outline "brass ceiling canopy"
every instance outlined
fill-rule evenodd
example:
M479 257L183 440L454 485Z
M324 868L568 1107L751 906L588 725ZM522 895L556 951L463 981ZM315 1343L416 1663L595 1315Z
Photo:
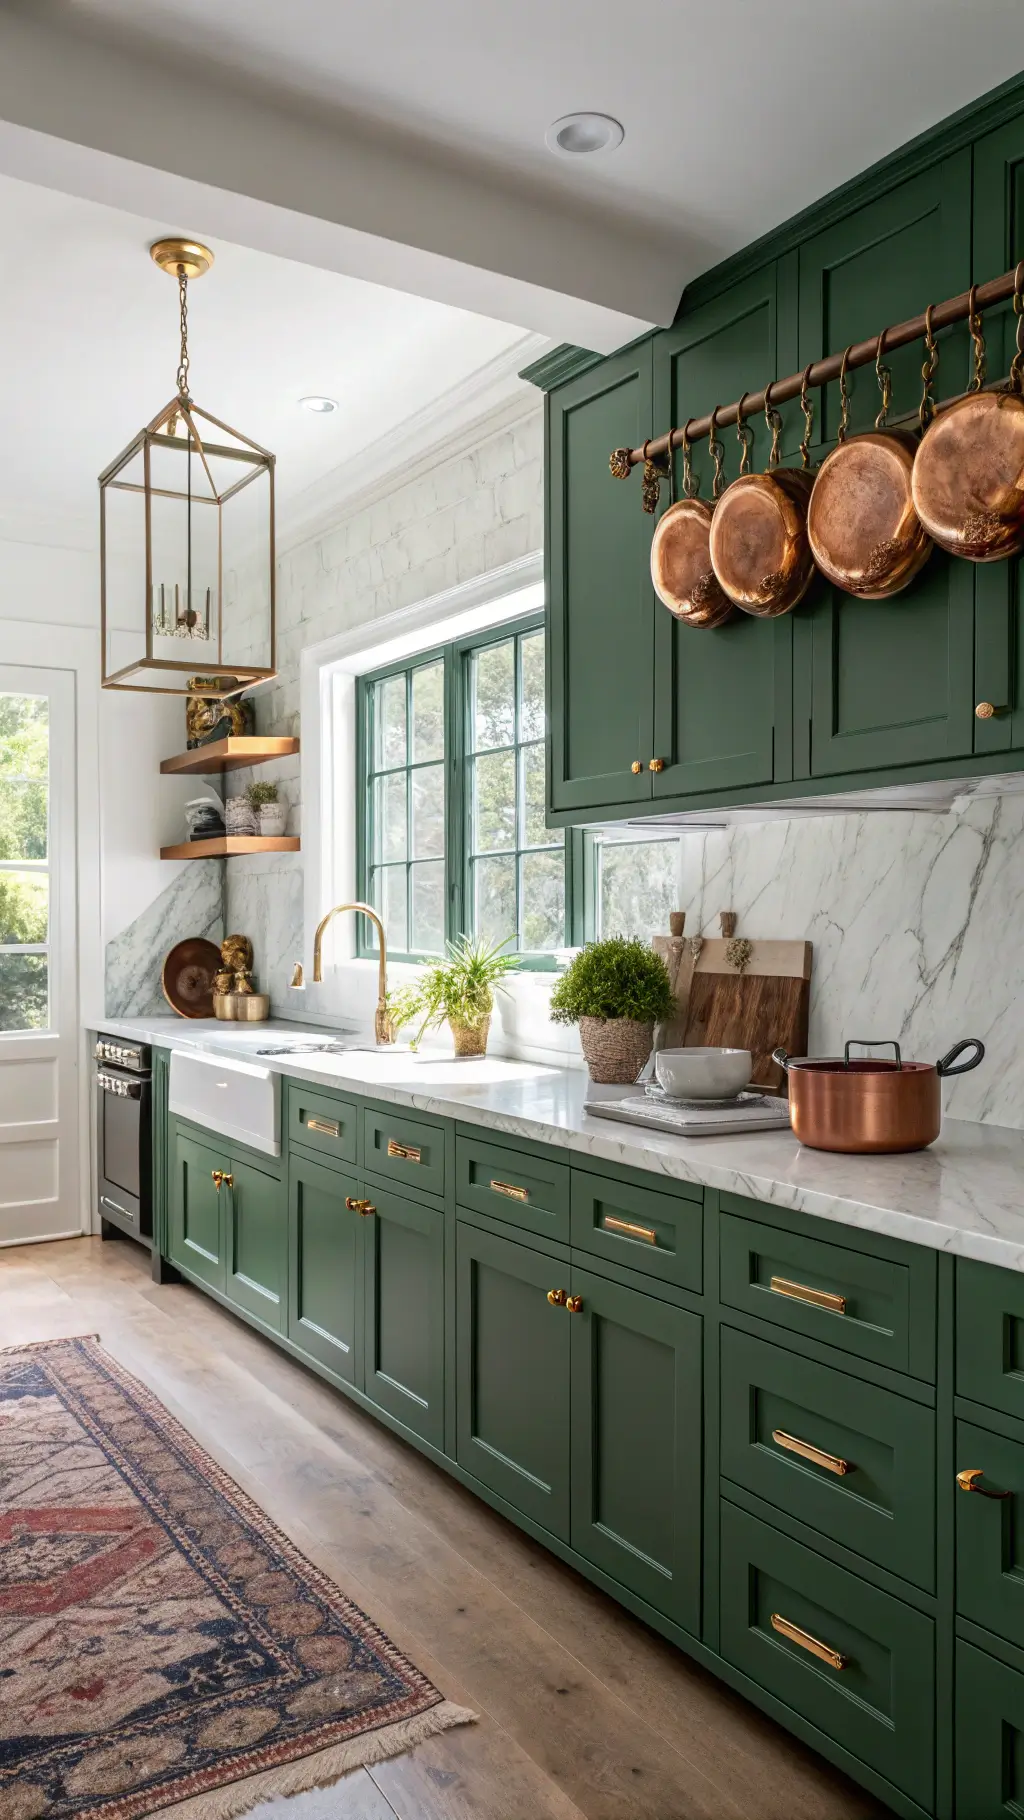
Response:
M211 250L201 243L178 237L167 237L154 242L150 248L150 255L163 272L178 279L194 280L204 275L214 265L214 255Z

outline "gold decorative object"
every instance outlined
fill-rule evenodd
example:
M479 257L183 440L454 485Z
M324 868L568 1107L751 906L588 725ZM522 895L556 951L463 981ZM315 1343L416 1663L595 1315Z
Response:
M221 958L224 966L233 973L250 970L253 964L254 954L252 941L246 935L234 934L226 937L221 945Z
M630 452L628 448L617 448L612 453L609 459L609 467L612 477L620 479L628 479L631 471Z
M211 742L216 738L249 736L255 732L254 708L250 700L221 699L223 694L239 687L237 677L196 676L189 678L187 686L190 692L186 699L186 743L190 750ZM211 699L210 693L200 694L200 690L218 692L216 698Z
M727 944L725 956L728 965L735 968L737 972L742 974L752 958L753 952L753 946L750 940L743 938L733 938Z
M172 239L155 242L150 251L159 268L178 280L180 344L176 394L100 474L101 678L104 688L203 697L218 702L276 674L274 455L196 404L189 391L188 284L211 268L214 254L195 241ZM245 587L229 614L224 574L233 569L245 571ZM195 676L197 660L205 660L211 674Z

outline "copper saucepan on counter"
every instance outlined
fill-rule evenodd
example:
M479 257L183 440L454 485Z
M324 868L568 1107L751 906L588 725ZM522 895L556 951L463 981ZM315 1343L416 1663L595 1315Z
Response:
M808 1147L851 1154L906 1152L925 1148L938 1137L941 1126L941 1079L971 1071L984 1059L984 1044L970 1037L957 1043L935 1064L903 1061L898 1042L872 1044L853 1039L845 1045L843 1058L793 1058L782 1048L775 1048L772 1059L787 1073L792 1130L801 1142ZM896 1059L850 1058L850 1048L893 1047ZM966 1050L973 1050L969 1059L953 1066Z

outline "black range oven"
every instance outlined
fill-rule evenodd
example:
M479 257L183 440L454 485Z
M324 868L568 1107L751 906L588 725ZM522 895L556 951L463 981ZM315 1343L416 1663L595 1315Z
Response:
M96 1092L97 1142L96 1209L100 1217L103 1237L125 1233L152 1247L151 1142L151 1050L145 1045L99 1034L94 1048Z

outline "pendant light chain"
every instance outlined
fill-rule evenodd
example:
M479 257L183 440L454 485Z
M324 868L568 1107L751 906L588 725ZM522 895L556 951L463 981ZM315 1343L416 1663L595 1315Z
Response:
M180 397L188 401L189 356L188 345L188 309L187 292L188 278L180 268L178 275L179 287L180 319L180 355L177 373L177 386Z

